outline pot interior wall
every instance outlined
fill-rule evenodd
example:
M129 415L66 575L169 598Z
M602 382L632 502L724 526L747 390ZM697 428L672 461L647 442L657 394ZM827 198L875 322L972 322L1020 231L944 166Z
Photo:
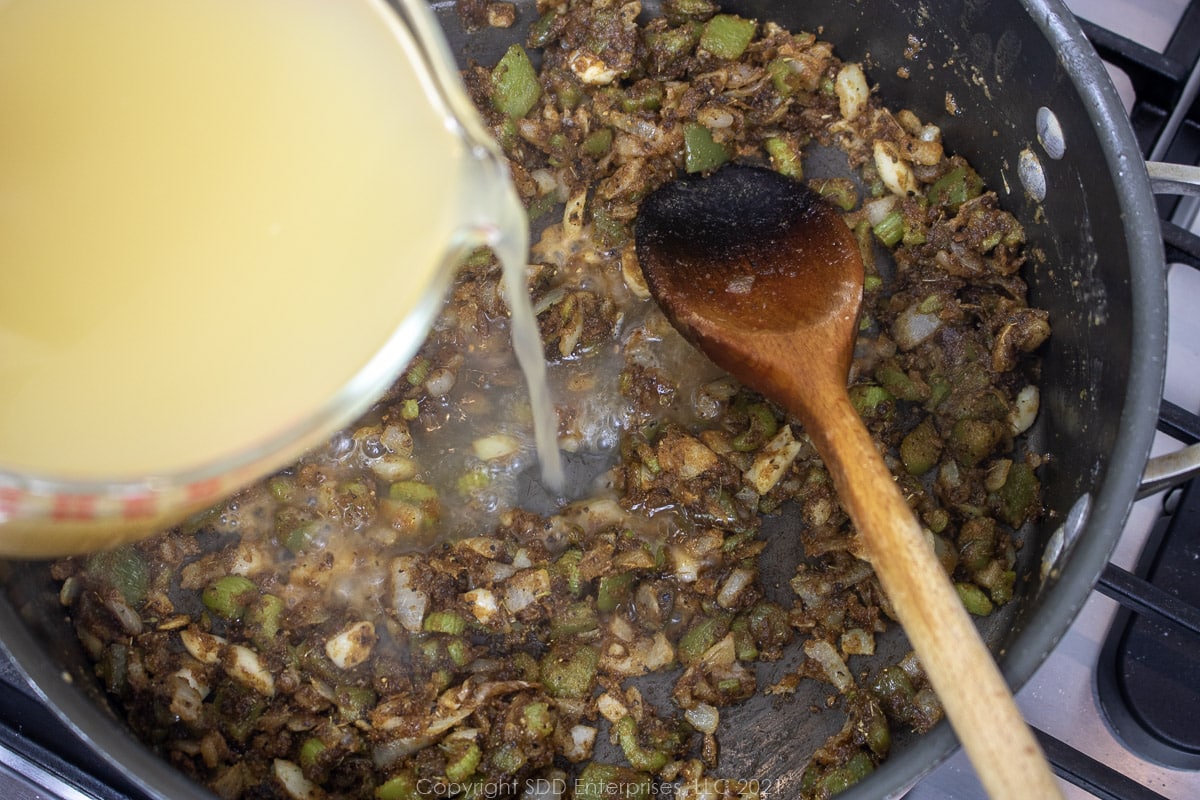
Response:
M1086 530L1087 547L1106 558L1132 498L1132 490L1111 489L1114 458L1144 458L1149 436L1142 423L1132 427L1122 414L1129 404L1128 382L1139 374L1137 318L1154 315L1136 307L1135 262L1155 253L1130 240L1118 191L1105 161L1109 157L1094 107L1106 99L1083 100L1070 72L1087 58L1068 49L1059 57L1040 26L1014 2L917 3L836 1L792 3L747 0L725 3L726 10L818 33L835 43L842 58L861 60L891 107L905 107L942 128L948 149L966 156L1024 224L1030 243L1027 270L1034 304L1050 310L1054 334L1046 350L1041 415L1033 447L1054 455L1042 474L1052 518L1028 533L1019 568L1027 576L1016 604L985 622L985 636L1006 655L1003 662L1010 679L1023 682L1067 623L1056 618L1049 633L1031 637L1051 608L1079 607L1099 568L1095 556L1073 569L1068 565L1043 587L1036 576L1046 541L1081 495L1092 493L1092 524ZM7 645L56 706L107 753L163 797L206 797L119 729L59 607L45 564L3 564L7 602L0 604L0 627ZM801 759L842 724L839 714L813 715L808 708L829 693L816 686L811 697L786 701L761 697L722 716L724 729L739 732L722 740L722 773L732 777L770 777L770 796L793 796ZM954 747L950 731L944 726L920 741L897 740L894 758L852 795L878 796L907 784ZM449 2L435 3L459 58L494 63L509 42L521 40L535 13L526 2L513 30L465 34ZM1051 159L1037 140L1037 114L1043 106L1055 112L1067 145L1063 158ZM1049 188L1043 202L1028 196L1018 174L1023 150L1039 159ZM794 653L760 678L764 686L796 663ZM770 535L785 538L792 534L787 519L768 525ZM792 563L780 563L773 582L786 587ZM882 646L897 656L907 650L904 641L895 636ZM1151 386L1137 396L1154 397L1154 374L1136 379ZM1008 658L1021 648L1041 652Z

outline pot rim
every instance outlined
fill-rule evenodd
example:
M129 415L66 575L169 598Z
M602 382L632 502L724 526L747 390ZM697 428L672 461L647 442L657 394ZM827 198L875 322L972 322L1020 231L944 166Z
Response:
M1007 642L999 663L1006 680L1017 690L1026 683L1065 634L1084 605L1108 559L1132 508L1154 437L1165 372L1166 334L1166 274L1159 220L1144 161L1122 103L1104 67L1075 18L1060 0L1019 0L1023 8L1058 54L1074 90L1083 98L1109 173L1120 184L1116 195L1127 242L1133 353L1116 441L1102 483L1093 494L1085 527L1090 533L1076 540L1058 578L1047 585L1038 600L1037 624L1027 626ZM52 662L10 603L0 603L0 629L20 632L1 643L41 701L125 779L146 796L193 800L213 797L205 788L187 778L131 735ZM847 800L900 796L956 751L959 743L945 721L909 745L902 756L886 761L869 779L839 795ZM40 667L37 681L30 673Z

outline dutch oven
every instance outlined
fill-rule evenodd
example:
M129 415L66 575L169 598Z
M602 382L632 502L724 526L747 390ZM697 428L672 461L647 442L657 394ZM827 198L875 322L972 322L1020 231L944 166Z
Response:
M1115 89L1073 16L1058 0L876 0L813 0L801 3L729 0L723 10L822 34L845 60L859 60L891 108L908 108L941 128L948 150L965 155L1025 227L1032 255L1026 268L1031 304L1049 311L1054 333L1044 349L1040 416L1029 445L1052 456L1041 472L1048 515L1025 533L1015 601L980 624L1009 684L1018 689L1046 658L1080 611L1120 534L1143 477L1160 402L1165 358L1166 279L1159 225L1147 170ZM183 800L210 796L130 736L110 708L63 612L45 562L1 563L0 637L36 690L116 775L151 796ZM721 712L724 728L721 774L762 781L768 797L792 797L806 758L840 722L815 720L806 703L780 703L757 698L735 713ZM888 762L846 793L845 798L884 797L902 792L956 749L955 735L944 721L924 737L898 737ZM535 12L525 3L513 28L466 33L450 1L433 3L460 61L495 64L509 43L521 40ZM786 535L785 518L771 526ZM890 645L903 654L903 640Z

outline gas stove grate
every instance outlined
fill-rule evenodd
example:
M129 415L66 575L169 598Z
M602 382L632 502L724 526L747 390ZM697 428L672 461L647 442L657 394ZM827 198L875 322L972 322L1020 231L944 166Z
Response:
M1192 723L1200 711L1200 575L1195 574L1200 523L1200 482L1193 480L1167 490L1163 497L1163 509L1133 573L1111 563L1101 576L1096 589L1122 605L1104 645L1096 671L1097 691L1103 711L1122 742L1149 760L1184 769L1200 769L1200 734ZM1084 20L1080 23L1103 59L1125 73L1134 87L1135 102L1129 116L1145 158L1190 164L1200 163L1200 1L1191 0L1161 53ZM1200 269L1200 238L1178 222L1185 200L1166 196L1158 198L1167 262ZM1200 415L1164 399L1160 411L1158 430L1188 446L1200 440ZM1089 769L1084 754L1051 746L1047 751L1065 775ZM1136 798L1144 788L1137 784L1112 793L1125 779L1095 789L1089 777L1077 784L1104 798Z
M1197 86L1195 75L1197 50L1200 45L1200 2L1192 0L1184 10L1172 36L1161 52L1157 51L1081 18L1080 25L1102 59L1124 72L1133 84L1137 100L1130 114L1131 123L1146 158L1189 164L1200 163L1200 106L1195 105Z

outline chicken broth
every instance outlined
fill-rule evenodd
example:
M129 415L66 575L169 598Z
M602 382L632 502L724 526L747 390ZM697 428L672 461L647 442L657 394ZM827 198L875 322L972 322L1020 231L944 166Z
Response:
M428 291L454 237L463 200L465 145L426 98L389 11L374 0L213 0L209 2L158 2L151 0L11 0L0 5L0 101L7 120L0 130L0 253L6 283L0 299L0 464L48 476L87 479L165 474L226 459L306 422L359 374Z

